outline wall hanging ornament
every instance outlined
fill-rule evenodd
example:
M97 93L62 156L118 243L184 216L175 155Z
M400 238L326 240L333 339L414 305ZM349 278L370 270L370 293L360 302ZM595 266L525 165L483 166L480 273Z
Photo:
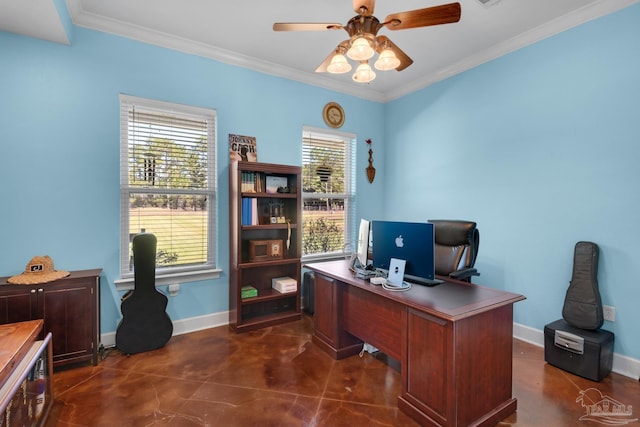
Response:
M367 139L366 142L368 144L369 148L368 152L369 156L368 161L369 165L366 169L367 176L370 183L374 181L376 169L373 165L373 156L372 158L373 151L371 147L371 143L372 143L371 139Z

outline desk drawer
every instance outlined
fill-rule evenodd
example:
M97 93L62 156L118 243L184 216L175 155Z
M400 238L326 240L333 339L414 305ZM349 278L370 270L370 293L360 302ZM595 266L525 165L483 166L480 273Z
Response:
M365 291L353 286L347 286L345 289L343 307L343 325L345 330L362 340L373 345L383 352L397 360L401 360L402 342L405 318L405 308L400 304L370 292Z

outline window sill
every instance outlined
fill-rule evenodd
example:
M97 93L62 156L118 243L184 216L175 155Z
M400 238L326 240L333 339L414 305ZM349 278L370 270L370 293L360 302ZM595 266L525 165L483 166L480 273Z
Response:
M351 254L337 253L329 253L327 254L321 254L307 255L302 257L301 260L302 263L307 263L325 261L329 261L343 259L349 259Z
M199 281L211 279L218 279L222 271L221 269L212 269L207 270L184 272L177 272L162 274L156 274L155 287L173 284L183 284L189 282ZM134 288L134 276L115 280L116 289L120 291L133 290Z

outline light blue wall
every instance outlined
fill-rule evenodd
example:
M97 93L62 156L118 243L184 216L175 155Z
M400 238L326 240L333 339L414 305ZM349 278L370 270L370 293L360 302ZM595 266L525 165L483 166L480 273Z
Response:
M640 6L636 5L566 32L384 105L223 64L218 62L76 27L70 47L0 32L0 241L4 244L0 264L0 276L18 274L33 255L51 254L58 269L103 268L101 332L114 332L119 318L120 293L115 290L119 258L119 93L217 109L218 117L218 264L225 270L220 280L183 285L178 296L170 299L168 311L174 321L228 309L228 178L227 134L234 133L257 136L260 161L300 164L300 137L302 126L325 127L320 114L326 101L339 101L347 111L343 131L358 134L358 217L394 219L465 218L477 220L482 234L478 267L483 274L476 282L524 294L528 299L516 305L515 321L541 330L546 323L559 318L571 271L574 244L580 240L594 241L601 247L600 287L604 303L617 307L617 320L604 326L616 333L616 352L639 359L640 345L635 338L640 323L637 244L640 201L637 196L640 150L640 58L636 52L640 43ZM377 175L373 186L366 181L366 138L372 138Z
M257 136L259 161L301 165L301 138L303 125L326 128L322 119L323 106L330 101L338 101L345 108L346 120L341 130L358 135L358 214L367 217L380 206L372 195L381 192L382 180L369 184L364 171L367 164L366 137L383 144L383 105L231 66L215 61L80 28L73 28L73 45L67 46L0 32L0 240L3 249L0 258L0 277L21 273L32 256L49 254L57 269L70 270L102 268L101 329L103 333L116 331L121 295L114 285L119 273L119 93L216 109L218 122L218 265L224 270L220 280L185 284L177 297L170 298L168 312L174 321L228 310L228 133Z
M385 214L391 219L422 220L440 218L463 218L477 221L482 236L477 266L482 275L475 282L524 294L528 299L515 305L515 321L542 330L546 323L560 318L564 297L571 275L575 242L592 241L600 246L599 283L604 304L617 307L616 323L606 322L604 327L616 333L615 352L639 359L640 343L637 338L640 325L640 260L638 251L640 208L638 192L640 177L640 5L583 25L385 105L387 147L385 161Z

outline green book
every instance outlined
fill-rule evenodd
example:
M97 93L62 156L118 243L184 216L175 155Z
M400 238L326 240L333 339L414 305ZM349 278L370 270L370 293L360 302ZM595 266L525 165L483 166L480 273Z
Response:
M242 299L246 298L255 297L259 294L258 293L257 289L252 286L243 286L241 289L241 297Z

